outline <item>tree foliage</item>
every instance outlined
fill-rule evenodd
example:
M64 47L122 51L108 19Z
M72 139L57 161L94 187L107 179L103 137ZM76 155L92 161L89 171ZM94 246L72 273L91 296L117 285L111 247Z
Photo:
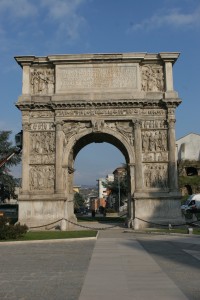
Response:
M84 201L84 197L79 193L77 191L74 195L74 208L79 208L84 205L85 199Z
M15 155L3 165L0 169L0 194L1 200L3 200L8 197L8 194L14 195L15 183L14 177L10 174L10 167L19 163L22 157L18 154L19 155ZM0 131L0 160L5 159L8 155L13 153L16 149L16 148L9 139L10 139L11 131Z
M126 198L127 196L128 187L127 184L127 178L128 177L124 176L119 179L121 180L116 179L112 182L108 182L104 184L107 189L111 191L112 194L118 194L119 192L119 188L120 190L121 199L122 198Z
M124 205L124 201L127 199L128 193L128 180L127 175L123 176L120 176L120 179L116 178L114 179L116 180L112 181L103 182L104 188L105 186L108 192L107 203L107 207L112 208L113 208L116 210L118 210L120 205L121 206ZM119 197L120 199L120 204L119 201Z

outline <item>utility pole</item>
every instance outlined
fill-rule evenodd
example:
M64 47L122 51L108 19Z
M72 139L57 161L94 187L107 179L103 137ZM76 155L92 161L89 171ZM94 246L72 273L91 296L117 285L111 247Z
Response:
M119 214L120 212L120 204L121 200L120 189L120 177L118 173L118 191L119 205Z

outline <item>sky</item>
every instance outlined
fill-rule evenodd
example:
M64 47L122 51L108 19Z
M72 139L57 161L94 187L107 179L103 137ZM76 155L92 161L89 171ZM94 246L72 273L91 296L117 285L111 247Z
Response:
M14 59L14 56L26 55L45 56L52 54L106 53L139 52L157 53L162 52L180 52L181 54L174 66L174 87L182 101L176 112L176 135L177 139L192 132L200 135L200 124L199 120L200 104L199 88L200 84L200 0L55 0L0 0L0 84L1 90L0 101L1 105L0 112L0 130L11 130L13 136L21 130L21 113L14 105L21 93L22 81L22 73L21 69ZM114 169L124 163L124 158L120 151L109 144L91 144L81 150L75 162L75 184L79 185L88 184L96 184L96 178L105 177L108 173L112 173ZM20 177L20 167L13 169L13 176Z

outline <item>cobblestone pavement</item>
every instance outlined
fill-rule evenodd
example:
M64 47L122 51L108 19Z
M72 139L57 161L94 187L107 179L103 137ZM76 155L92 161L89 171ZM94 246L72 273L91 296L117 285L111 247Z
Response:
M79 296L85 275L86 274L95 242L95 241L79 241L65 242L47 243L43 244L41 243L13 245L0 245L0 300L54 300L77 300Z

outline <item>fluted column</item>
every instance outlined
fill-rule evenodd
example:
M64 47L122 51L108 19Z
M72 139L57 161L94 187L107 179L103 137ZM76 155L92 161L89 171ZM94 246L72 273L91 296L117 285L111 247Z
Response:
M24 123L23 122L22 128L23 126L23 139L22 158L22 193L26 193L29 192L30 187L29 186L29 170L30 172L29 165L30 141L30 137L29 126L30 126L28 122Z
M137 121L134 121L134 137L135 155L135 191L137 192L142 190L143 186L143 178L142 159L142 150L141 131L141 123L139 120L135 120Z
M130 177L130 192L128 196L128 218L131 220L133 220L135 213L133 205L133 201L132 196L134 194L135 188L135 164L132 163L128 165L129 167L129 173L128 173Z
M169 184L169 188L174 191L178 189L177 171L176 152L176 147L175 128L175 119L172 119L168 120L168 142L169 160L168 168Z
M62 124L61 122L57 122L56 125L56 179L55 177L56 182L55 183L56 193L59 193L63 191L63 174L62 165L63 147L63 137Z

